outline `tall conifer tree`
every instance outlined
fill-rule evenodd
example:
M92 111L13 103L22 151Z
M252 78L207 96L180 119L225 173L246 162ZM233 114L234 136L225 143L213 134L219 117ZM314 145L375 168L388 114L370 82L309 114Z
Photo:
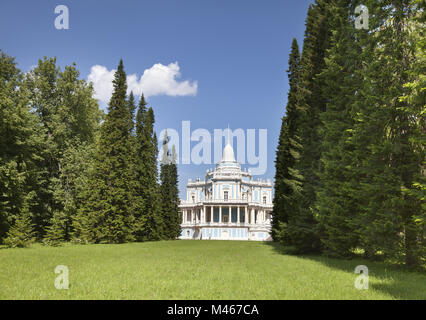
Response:
M113 80L114 90L108 106L108 113L104 122L101 127L101 133L95 160L94 169L87 191L88 197L86 207L81 209L75 223L76 231L74 235L79 240L92 242L113 243L119 243L134 240L132 233L133 216L129 209L129 202L132 200L130 186L127 182L131 180L129 169L129 152L131 145L129 119L129 105L126 99L126 92L127 88L126 77L122 60L121 59Z
M164 237L164 228L160 208L157 161L158 152L156 135L154 131L154 112L151 107L147 109L144 96L142 94L139 104L136 120L136 144L135 148L136 154L135 160L136 188L136 202L137 206L134 213L136 221L134 232L136 239L140 241L151 240L158 240Z
M407 0L396 0L392 1L367 1L366 5L370 11L370 29L374 31L364 38L362 58L366 67L360 70L363 81L357 103L360 107L357 113L354 135L356 142L356 154L361 163L359 174L361 182L360 196L362 200L360 214L360 235L362 246L370 257L380 252L388 259L405 263L410 266L419 264L422 258L419 254L424 241L424 226L418 220L423 210L420 200L414 195L417 189L416 184L424 173L424 153L417 139L424 125L418 116L422 113L417 105L406 98L410 93L410 83L420 75L411 73L413 63L416 63L416 42L412 37L414 20L420 9L415 2Z
M359 244L359 235L357 222L359 185L357 174L350 168L358 166L353 153L354 146L351 136L354 123L353 116L354 103L358 97L357 91L361 84L361 79L356 71L362 67L360 42L358 34L366 31L356 31L352 16L357 5L356 1L337 0L328 8L331 16L330 23L333 33L331 40L331 47L328 53L325 70L317 78L322 82L323 94L327 98L326 111L321 114L322 126L320 130L321 152L321 167L318 175L320 179L317 189L316 207L321 227L321 239L325 252L330 255L347 257L351 255L353 251Z
M170 153L167 132L166 130L163 142L163 154L160 166L160 179L161 183L160 187L161 205L162 214L165 228L165 235L167 239L175 239L179 237L181 233L180 221L181 222L180 216L179 203L178 178L176 160L176 153L174 145Z
M300 54L297 40L293 38L291 53L289 59L289 69L287 70L290 87L286 109L286 114L282 119L281 128L275 163L276 172L275 177L275 187L273 217L272 227L273 227L272 235L275 240L288 241L285 229L290 215L297 215L299 204L302 178L295 167L296 163L299 159L300 146L298 134L298 127L300 119L300 108L298 104L298 100L300 75Z
M309 6L302 55L300 63L301 68L298 100L301 110L300 122L297 129L301 147L300 158L296 163L295 168L302 177L303 181L300 200L298 200L298 214L289 217L285 232L288 236L286 243L296 253L319 252L321 247L317 220L314 213L315 197L316 188L318 184L318 174L321 151L321 145L319 133L321 126L320 114L325 111L326 100L323 95L321 81L317 78L325 66L325 57L329 44L330 33L328 8L331 0L317 0L315 4Z

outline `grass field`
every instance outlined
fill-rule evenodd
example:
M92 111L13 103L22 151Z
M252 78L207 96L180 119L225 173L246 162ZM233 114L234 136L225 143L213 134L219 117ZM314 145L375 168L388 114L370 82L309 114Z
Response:
M408 271L378 263L373 263L360 260L339 260L312 256L298 257L281 254L277 245L253 242L209 241L165 241L163 242L135 243L116 245L68 245L58 248L35 245L27 249L0 249L0 299L264 299L426 299L426 274ZM358 291L354 286L355 267L362 264L369 268L369 290ZM56 265L66 265L69 269L69 278L70 286L68 290L57 290L54 285L54 281L57 276L54 272Z

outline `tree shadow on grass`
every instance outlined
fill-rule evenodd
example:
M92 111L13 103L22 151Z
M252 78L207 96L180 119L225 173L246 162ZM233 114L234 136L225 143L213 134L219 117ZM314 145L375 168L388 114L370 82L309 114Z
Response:
M426 273L419 271L414 271L408 270L404 267L399 265L395 265L383 262L370 261L361 258L345 259L330 258L322 255L295 255L293 256L302 259L306 259L317 262L334 269L354 274L355 267L359 265L364 265L368 267L370 276L383 281L376 283L369 282L369 289L380 291L390 296L395 299L422 300L426 300ZM271 242L266 242L265 245L269 246L277 253L285 255L289 255L282 244Z

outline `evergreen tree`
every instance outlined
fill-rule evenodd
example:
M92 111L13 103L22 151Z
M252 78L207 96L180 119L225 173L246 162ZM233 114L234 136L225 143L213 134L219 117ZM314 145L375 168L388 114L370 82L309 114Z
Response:
M290 215L297 216L298 200L300 198L301 184L302 178L295 167L296 162L299 160L300 144L297 130L300 113L298 102L300 63L300 55L297 40L293 39L291 52L289 60L289 69L287 70L290 87L286 109L286 114L282 119L278 148L277 148L275 164L276 171L275 176L275 187L273 216L272 227L272 235L275 240L288 241L285 229Z
M129 137L129 141L128 148L126 151L127 163L127 176L128 178L127 183L129 190L129 200L127 204L127 209L129 213L133 216L134 221L132 227L132 233L134 233L134 230L138 229L136 216L138 216L137 211L137 206L138 200L141 196L138 188L139 182L137 176L137 161L138 163L136 148L137 150L137 139L135 129L135 125L134 120L135 116L136 104L133 92L130 92L129 97L127 101L128 113L128 129L130 133Z
M129 131L132 135L134 132L135 125L134 123L135 117L136 105L134 97L132 90L129 95L128 102L129 120L128 118L129 124Z
M133 202L132 210L134 218L133 233L135 237L136 241L143 241L145 240L143 232L145 222L143 217L145 211L147 198L145 189L144 188L148 183L146 180L145 154L147 147L144 135L143 136L146 114L147 111L146 104L143 94L139 102L138 110L136 115L135 134L133 146L133 161L131 162L133 175L131 180L133 193L132 192L133 199L132 204Z
M359 108L354 129L354 138L356 142L356 156L362 162L359 170L361 181L360 195L362 199L360 214L360 235L362 246L370 257L380 252L388 259L404 263L409 266L419 264L421 260L419 254L424 241L424 226L418 220L423 212L420 200L413 194L417 191L416 184L424 173L424 154L417 139L424 126L420 116L422 107L409 98L411 82L420 76L414 72L413 66L416 62L416 41L412 39L413 22L420 9L416 3L408 0L397 0L393 1L370 1L366 4L370 11L370 28L375 31L364 38L362 58L366 67L360 70L363 81L358 101Z
M351 134L354 124L352 107L358 97L357 91L361 84L361 80L355 71L362 68L362 62L359 58L361 54L361 48L357 34L366 31L356 32L352 15L357 5L356 1L337 0L329 8L331 17L330 26L333 31L325 69L318 77L322 84L324 97L327 97L326 111L321 114L322 126L320 130L321 144L321 166L318 174L320 179L317 189L316 207L322 230L321 239L325 252L333 256L348 257L359 244L358 240L359 236L357 221L357 215L359 211L357 194L359 193L358 176L352 168L357 166L356 158L352 155L354 147L351 138Z
M128 153L131 147L129 120L129 107L126 97L127 83L122 60L121 59L113 80L114 90L108 108L108 113L102 126L94 166L86 192L88 201L79 211L74 223L76 230L74 234L75 240L86 242L119 243L134 240L132 233L133 216L129 210L129 202L132 198L129 183L130 178L129 171L129 158Z
M173 144L172 149L170 168L170 181L171 189L170 193L171 205L171 219L172 223L171 234L171 238L174 239L178 238L181 234L181 212L179 208L180 202L178 182L177 157L175 146Z
M29 94L28 89L23 81L23 75L17 67L13 58L0 51L0 180L0 243L26 204L31 212L39 206L40 200L37 193L45 186L45 176L43 166L43 155L45 147L44 131L37 116L31 112L28 98Z
M414 58L411 64L408 72L409 80L404 86L407 90L406 94L399 99L406 103L402 111L408 115L414 121L410 122L410 140L413 152L418 165L418 170L413 174L411 187L402 189L403 196L412 201L415 209L410 218L415 229L416 235L413 248L414 262L420 265L426 265L426 191L425 158L426 124L425 118L426 106L426 35L423 30L426 22L426 16L424 13L426 9L426 1L422 0L418 0L411 3L416 6L417 12L409 24L410 28L409 39L413 46L414 54Z
M82 143L78 145L72 145L64 151L63 157L60 161L61 168L59 178L54 186L54 198L61 203L63 209L59 211L55 211L46 229L46 234L44 238L44 243L55 245L63 241L69 241L73 232L72 226L72 222L80 207L84 206L86 198L85 191L87 187L89 176L93 166L93 160L96 151L94 143Z
M43 240L43 244L54 246L59 246L64 242L67 228L66 224L68 220L64 212L57 211L49 221L50 225L46 229L46 234Z
M174 145L171 152L171 154L169 149L167 131L166 131L163 142L163 154L160 166L160 178L161 182L160 189L162 214L165 227L165 237L168 239L177 239L181 233L180 220L181 222L180 216L179 203L180 203L178 187L178 178L176 160L177 159Z
M4 240L4 244L9 247L27 247L31 244L36 240L35 236L34 225L30 214L26 205L25 204L20 213L17 217L15 222L8 232L6 237Z
M158 240L164 237L164 227L160 210L157 161L157 139L154 130L154 113L152 108L147 109L144 96L142 94L139 104L136 120L136 142L135 171L136 185L135 190L137 199L135 202L136 206L134 213L136 223L134 233L138 241L154 240Z
M315 194L319 179L318 178L319 164L321 152L321 145L319 133L321 126L320 114L325 111L326 100L322 92L322 82L317 78L324 68L326 51L329 47L330 30L328 8L332 0L317 0L314 5L309 5L302 56L300 62L300 85L298 91L298 102L301 112L297 127L297 135L300 139L300 157L294 168L303 179L301 194L297 202L297 214L290 216L284 230L287 238L286 245L292 248L293 253L319 252L321 248L317 219L314 213L316 195Z

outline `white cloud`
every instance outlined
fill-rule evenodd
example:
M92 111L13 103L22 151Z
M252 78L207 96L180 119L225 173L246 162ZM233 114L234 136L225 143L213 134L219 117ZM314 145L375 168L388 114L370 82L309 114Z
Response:
M113 83L112 83L114 76L115 70L108 71L106 67L100 65L96 65L91 68L91 72L88 76L88 81L92 81L95 93L94 97L106 103L108 103L112 94L113 88Z
M136 95L140 95L143 93L146 97L158 95L179 96L196 95L198 87L197 81L192 82L186 81L180 81L176 80L180 77L180 68L177 61L166 66L160 63L153 65L150 69L146 69L140 78L135 74L127 75L128 94L131 90ZM94 97L108 104L113 90L113 86L112 82L114 77L115 70L109 70L105 67L100 65L96 65L91 68L91 72L88 76L88 80L93 82L95 93Z

